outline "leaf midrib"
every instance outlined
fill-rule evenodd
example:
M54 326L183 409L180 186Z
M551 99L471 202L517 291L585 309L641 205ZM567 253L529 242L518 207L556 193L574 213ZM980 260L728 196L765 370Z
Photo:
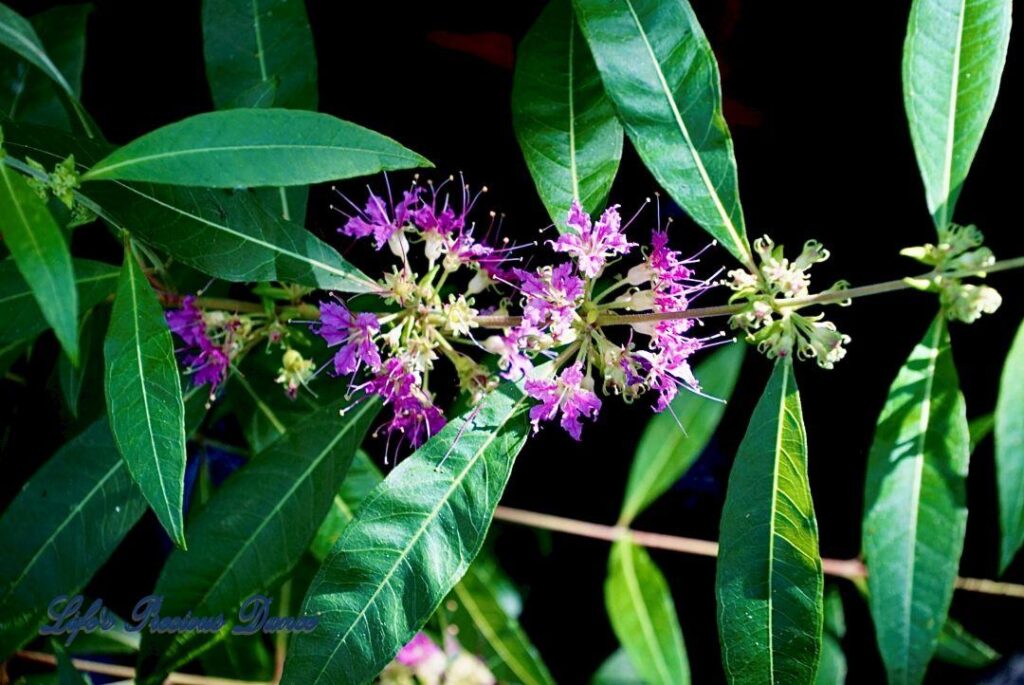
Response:
M151 454L157 473L157 479L160 485L160 489L168 519L175 541L179 539L183 540L183 534L175 519L167 491L162 471L158 449L155 443L155 433L147 389L147 385L142 358L141 339L141 332L139 324L139 310L134 258L133 254L130 250L125 252L125 267L128 271L132 308L133 344L137 365L139 384L141 391Z
M574 78L574 60L575 16L571 10L569 16L569 30L567 76L569 132L569 143L570 175L574 199L580 201L580 194L576 154Z
M670 107L678 127L691 154L701 179L719 214L724 226L738 249L743 253L747 260L750 259L746 244L740 237L717 191L717 186L712 183L699 152L693 143L686 125L679 110L661 67L660 63L647 36L646 32L634 8L632 0L624 0L653 65L664 95Z
M97 164L84 175L84 180L100 180L108 177L112 170L164 159L179 158L217 153L239 151L250 151L271 152L279 150L306 150L321 151L326 150L350 153L362 153L399 159L415 160L415 157L395 152L390 152L361 147L310 143L296 144L273 143L264 145L247 144L199 147L175 150L134 157L112 164Z
M328 666L333 660L341 646L365 615L383 589L388 583L411 549L425 532L438 513L480 458L483 453L494 441L504 426L527 399L527 395L523 394L511 407L498 428L492 431L484 443L467 462L465 467L452 482L448 489L427 516L398 556L387 573L357 616L352 620L349 628L338 640L336 645L325 660L321 669L314 680L314 684L319 683ZM471 417L465 421L472 421Z
M952 181L952 171L956 133L956 116L960 77L960 67L964 22L966 11L966 0L961 0L956 36L956 41L953 52L953 67L951 71L952 78L948 111L947 136L944 153L943 176L942 181L941 214L939 218L940 227L944 228L950 219L950 196Z
M655 666L662 678L662 682L668 684L672 683L670 670L656 638L653 622L649 613L641 591L639 587L632 556L634 550L627 546L634 544L627 541L621 549L625 558L623 563L626 586L637 610L637 617L640 622L645 641L649 644L650 650L654 656L656 662Z
M782 370L782 378L780 386L776 434L773 456L773 474L771 507L769 527L768 568L767 582L768 586L767 613L767 628L769 672L772 684L776 682L776 675L774 667L774 575L775 559L774 552L776 532L776 520L778 504L778 494L779 466L782 461L779 457L782 446L785 412L785 400L788 388L790 369L788 365L791 363L788 358L777 363L785 366Z

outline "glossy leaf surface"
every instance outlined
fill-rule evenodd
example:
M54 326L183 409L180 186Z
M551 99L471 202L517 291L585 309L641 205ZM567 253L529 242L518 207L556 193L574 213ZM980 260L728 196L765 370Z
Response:
M1024 323L1021 323L1002 371L995 423L995 453L1002 539L1000 569L1005 571L1024 542Z

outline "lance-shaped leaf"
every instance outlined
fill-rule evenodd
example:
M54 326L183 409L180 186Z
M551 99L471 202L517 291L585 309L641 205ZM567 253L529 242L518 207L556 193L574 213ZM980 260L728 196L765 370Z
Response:
M1000 570L1005 571L1024 542L1024 323L1022 323L1016 335L1002 372L995 421L995 452L1002 540Z
M19 272L14 260L0 260L0 342L12 342L34 337L47 329L47 323L29 285ZM73 259L74 284L80 309L84 311L96 305L114 293L120 271L118 267L105 263L82 259Z
M626 525L677 481L698 458L713 435L725 409L725 401L731 396L742 364L745 346L737 344L724 347L711 355L696 368L695 374L701 383L703 392L707 397L681 391L672 402L670 410L656 415L649 422L641 438L631 467L620 519L621 524Z
M274 106L298 109L315 110L318 104L317 81L317 60L304 0L203 0L202 16L205 66L213 100L218 110L252 106L253 93L272 90Z
M575 0L576 14L602 78L607 93L616 106L627 134L655 178L684 210L741 261L751 263L740 202L735 159L730 134L722 112L719 75L713 52L687 0Z
M266 592L295 567L322 522L380 403L368 399L341 417L338 410L352 401L331 403L296 424L229 479L189 525L190 550L176 550L166 562L154 592L165 598L161 610L162 615L181 615L188 611L200 616L223 614L231 626L241 603L252 595ZM205 651L229 630L228 626L219 636L194 632L171 635L146 632L143 637L139 663L142 683L162 683L166 674Z
M999 659L1000 655L990 646L969 632L957 621L948 617L939 636L935 657L940 660L967 668L983 668L990 665Z
M85 196L104 219L155 246L162 248L182 262L214 277L232 281L280 281L345 292L365 292L376 288L372 281L340 256L338 252L302 227L264 210L251 193L114 182L89 184ZM83 170L109 152L109 147L94 141L84 141L55 130L7 121L3 126L7 139L5 146L12 155L27 156L52 164L73 154Z
M605 93L593 59L576 23L570 0L554 0L549 3L519 46L512 93L512 116L517 138L539 194L556 226L564 230L567 213L573 199L577 199L589 213L597 211L606 198L617 171L622 152L623 130Z
M86 676L77 670L69 656L59 641L52 639L51 646L54 651L56 658L58 685L91 685L91 680Z
M389 170L431 166L429 161L383 135L327 114L283 109L237 109L200 114L150 132L118 149L97 163L83 176L83 180L119 180L220 188L302 185L361 176Z
M5 46L36 67L54 82L66 96L82 127L92 138L96 129L79 103L75 89L47 53L29 21L9 8L6 4L0 3L0 44Z
M184 406L180 381L171 335L158 300L130 249L126 251L104 347L106 399L111 428L120 451L147 501L173 541L181 547L185 546L182 510L186 454L185 447Z
M940 313L897 375L879 418L868 460L863 537L864 556L869 569L870 606L880 650L892 685L919 683L932 656L950 604L963 545L967 517L965 484L969 455L969 440L964 399L959 389L945 317Z
M777 360L770 380L755 409L732 468L720 528L720 544L716 583L720 640L726 673L731 683L812 683L819 663L823 618L823 580L816 525L807 472L807 449L801 405L790 358Z
M305 599L303 613L320 615L319 627L310 634L297 635L290 648L283 683L307 685L369 682L421 628L465 572L479 551L516 456L528 437L527 397L516 384L504 383L467 414L454 420L394 470L364 502L352 523L348 525L313 581Z
M104 417L66 444L28 481L0 519L0 547L5 551L0 557L0 659L5 659L36 634L43 622L50 602L59 595L73 595L83 588L145 511L145 503L117 450Z
M605 586L605 601L608 614L617 637L646 683L656 684L683 685L690 682L690 672L682 635L669 588L660 571L643 548L628 541L618 541L613 545L609 562L609 571Z
M70 120L58 92L56 84L37 69L12 53L0 55L0 83L8 84L7 88L0 92L0 108L10 117L70 131ZM84 66L86 20L93 7L90 3L58 6L31 17L30 21L47 53L66 79L74 94L80 96L82 71Z
M484 658L491 672L502 681L520 682L526 685L539 685L553 682L539 654L513 616L504 608L500 596L500 588L494 576L481 562L494 563L482 556L474 562L450 595L445 607L447 619L460 628L458 638L463 648ZM364 452L358 451L346 478L334 499L331 509L318 531L310 550L314 557L322 562L345 528L352 520L365 498L382 480L380 472Z
M80 333L80 346L82 361L77 367L71 364L67 357L62 355L58 361L57 372L60 387L67 406L73 416L77 417L80 397L87 377L102 379L102 356L98 353L101 349L109 321L109 308L88 311L83 317Z
M815 680L815 685L842 685L846 682L847 664L846 657L843 651L841 642L846 632L845 616L841 596L837 587L832 586L824 593L824 625L820 664Z
M903 56L903 81L904 101L918 164L925 185L927 204L937 228L944 228L952 220L954 207L994 106L1006 57L1011 23L1011 0L915 0L911 10Z
M449 617L453 624L459 628L458 639L463 648L481 657L499 682L513 682L525 685L553 685L553 680L535 647L529 640L516 619L509 615L503 607L493 584L477 563L472 565L452 592L446 605L451 611Z
M45 203L29 185L25 178L0 161L0 232L19 270L28 284L39 307L70 359L77 364L78 354L78 297L73 266L68 246L61 231L48 210Z

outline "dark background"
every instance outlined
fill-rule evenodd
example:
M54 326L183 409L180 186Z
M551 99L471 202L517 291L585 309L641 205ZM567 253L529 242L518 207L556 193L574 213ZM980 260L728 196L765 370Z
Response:
M841 277L859 285L920 272L898 249L934 239L903 111L899 68L909 1L854 3L769 3L752 0L709 0L693 3L722 65L727 117L735 140L743 201L751 238L766 232L795 252L806 239L820 239L832 252L832 260L814 269L815 285L823 288ZM490 186L482 208L505 212L508 235L530 238L548 222L513 136L509 104L513 49L538 14L543 2L346 3L311 0L308 5L319 55L320 109L385 133L433 160L442 174L464 171L470 183ZM802 363L798 370L809 440L811 477L824 557L849 558L858 555L866 452L890 381L937 311L934 297L910 292L857 300L850 309L831 309L828 316L853 338L848 355L832 372ZM203 67L199 1L98 0L90 22L82 99L109 139L119 143L185 116L212 109ZM497 553L526 596L522 623L559 682L584 682L617 645L604 611L603 590L608 548L604 542L497 525ZM606 524L616 520L633 451L651 410L643 403L630 407L608 400L597 425L586 427L582 445L549 427L521 453L504 504ZM1019 191L1021 37L1015 28L999 101L956 211L957 221L978 224L999 259L1024 254L1024 235L1013 207ZM749 353L737 390L714 441L693 471L635 522L639 529L715 540L730 463L770 369L769 361ZM1024 311L1020 272L991 277L1005 299L1001 311L970 326L952 325L955 354L971 418L993 410L1001 365ZM722 682L715 618L713 560L655 551L653 557L671 583L696 683ZM961 575L994 578L997 570L998 533L991 440L974 453L969 484L970 521ZM161 563L162 548L150 542L158 527L147 519L89 587L95 595L147 595ZM1005 655L1024 651L1020 619L1024 601L957 591L951 614ZM885 681L865 605L850 585L840 580L849 629L845 643L851 684ZM628 144L611 198L629 213L658 188ZM307 225L338 245L326 188L312 194ZM688 254L708 242L703 232L684 217L675 225L673 241ZM929 683L977 682L980 674L937 663L929 671ZM17 466L1 490L5 502L38 463L33 459ZM706 274L731 261L723 249L705 256ZM57 2L10 2L26 16ZM48 437L36 435L30 442L42 458L52 450ZM1004 578L1024 583L1024 563L1019 559ZM645 232L653 220L650 212L640 220ZM726 299L718 292L707 303Z

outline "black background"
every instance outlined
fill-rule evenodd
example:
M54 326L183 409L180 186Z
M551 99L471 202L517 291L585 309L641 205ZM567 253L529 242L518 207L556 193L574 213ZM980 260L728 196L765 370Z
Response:
M845 277L856 286L918 272L898 250L934 239L902 107L900 65L908 2L824 3L709 0L693 3L722 65L726 110L736 144L742 198L751 237L767 232L794 251L810 237L823 241L834 257L813 273L819 288ZM464 171L470 183L490 186L482 208L505 212L508 235L529 239L548 221L514 139L509 106L511 52L539 12L543 2L355 3L312 0L308 4L319 56L320 109L383 132L433 160L442 174ZM858 555L866 454L888 385L937 310L933 296L899 293L860 300L828 314L851 337L848 356L831 372L803 363L797 369L808 431L811 477L824 557L849 558ZM203 68L199 2L98 1L90 20L83 100L108 137L119 143L179 118L212 109ZM527 597L521 621L559 682L583 682L617 646L602 604L607 543L497 525L497 553ZM651 411L643 402L631 408L608 400L597 425L587 425L581 445L549 427L521 453L503 503L594 522L615 522L633 450ZM1020 191L1020 30L1014 30L1000 98L956 211L957 221L977 224L1000 259L1024 254L1024 233L1014 207ZM730 463L771 365L752 352L717 436L692 474L662 498L634 524L640 529L714 540ZM1019 272L990 277L1005 298L1001 311L970 326L953 324L955 355L971 418L993 410L1001 365L1024 311ZM713 560L657 551L652 554L672 586L696 683L722 682L715 618ZM974 453L969 484L970 521L961 575L994 578L997 571L998 533L991 440ZM89 588L129 604L152 588L164 548L151 542L158 528L148 515ZM957 592L951 614L1005 655L1024 650L1020 620L1024 601ZM850 585L840 581L850 631L844 642L852 683L882 682L884 677L865 605ZM1 501L6 501L53 447L54 433L19 425L9 443ZM629 211L658 189L628 144L611 198ZM307 225L338 246L326 188L312 194ZM31 389L3 389L12 416L50 401ZM672 240L688 254L708 241L691 221L680 219ZM929 670L929 683L975 682L980 675L937 663ZM444 46L436 33L489 34L470 39L493 59ZM707 274L731 260L723 249L705 257ZM10 2L16 10L28 15L55 3ZM1018 560L1005 578L1024 583L1024 561ZM25 459L12 463L13 448L25 450ZM644 232L653 220L650 212L640 220Z

